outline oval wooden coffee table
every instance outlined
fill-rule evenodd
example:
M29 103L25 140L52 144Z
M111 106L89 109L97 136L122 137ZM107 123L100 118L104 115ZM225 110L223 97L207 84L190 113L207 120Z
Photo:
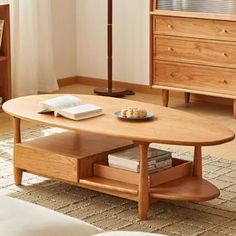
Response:
M219 145L233 140L235 136L231 130L219 124L185 112L150 104L122 99L84 95L76 95L85 103L92 103L102 107L105 114L99 117L80 121L74 121L46 114L38 114L40 101L60 95L39 95L18 98L10 100L3 105L3 109L14 118L14 134L15 138L14 153L14 175L16 185L21 184L23 171L60 180L83 187L113 195L133 200L138 202L140 219L146 219L150 201L157 199L184 200L189 201L205 201L218 197L220 193L216 187L202 177L202 146ZM148 174L147 167L147 151L150 143L155 143L179 145L194 146L193 162L173 158L173 167L157 173ZM140 174L110 167L107 163L107 157L109 153L128 148L135 145L140 145ZM21 141L20 124L21 119L53 126L64 128L68 131L26 142ZM147 109L155 114L155 119L144 122L128 122L117 119L113 113L126 107L138 107Z

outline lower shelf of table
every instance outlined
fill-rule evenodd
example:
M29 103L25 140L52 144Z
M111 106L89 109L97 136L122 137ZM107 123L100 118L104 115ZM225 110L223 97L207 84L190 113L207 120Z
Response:
M168 182L158 186L150 188L150 197L152 198L170 200L181 200L197 202L206 201L216 198L220 195L219 189L212 184L206 180L201 178L192 176L188 176ZM117 181L99 177L89 177L91 178L81 179L79 183L86 187L87 186L93 187L103 192L104 189L107 194L107 190L125 193L138 196L138 185L129 184L122 182Z
M93 190L136 201L139 201L139 192L140 174L108 166L107 158L109 153L119 151L128 148L133 147L133 143L125 140L117 139L99 135L69 132L62 133L49 136L30 141L20 143L15 145L14 167L24 171L51 178L56 179ZM178 159L172 158L172 167L159 172L148 174L149 190L150 199L186 200L189 201L206 201L217 197L220 193L218 189L208 181L201 178L192 176L192 162Z
M186 177L179 179L177 179L150 189L150 196L154 198L173 200L177 200L196 201L196 202L207 201L215 198L219 196L220 194L220 190L208 181L202 178L188 176L190 177Z

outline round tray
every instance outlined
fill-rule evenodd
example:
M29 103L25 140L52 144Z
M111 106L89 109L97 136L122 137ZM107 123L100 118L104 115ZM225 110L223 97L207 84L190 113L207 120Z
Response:
M155 115L151 112L147 112L147 116L142 118L130 118L121 116L121 111L118 111L114 113L115 116L120 119L130 121L144 121L152 119L154 116Z

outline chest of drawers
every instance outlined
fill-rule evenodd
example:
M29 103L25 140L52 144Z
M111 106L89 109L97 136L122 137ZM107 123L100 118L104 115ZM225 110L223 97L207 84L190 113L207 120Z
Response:
M236 21L216 19L211 18L205 19L180 16L162 15L155 14L151 16L152 26L152 31L151 35L152 39L151 52L152 73L151 80L152 86L162 89L163 93L163 104L168 107L169 91L173 90L185 92L185 102L188 103L190 98L191 93L223 97L233 99L234 103L234 116L236 119Z

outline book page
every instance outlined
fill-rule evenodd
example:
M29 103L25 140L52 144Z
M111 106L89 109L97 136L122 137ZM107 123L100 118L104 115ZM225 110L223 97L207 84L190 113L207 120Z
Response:
M50 99L40 102L40 106L41 110L48 111L57 111L66 108L68 108L76 106L83 104L82 103L80 99L74 96L70 95L63 95L65 96L61 96L54 98Z
M89 118L104 114L103 113L102 108L92 104L85 104L81 105L73 107L62 109L57 111L59 115L63 116L70 119L77 120Z

